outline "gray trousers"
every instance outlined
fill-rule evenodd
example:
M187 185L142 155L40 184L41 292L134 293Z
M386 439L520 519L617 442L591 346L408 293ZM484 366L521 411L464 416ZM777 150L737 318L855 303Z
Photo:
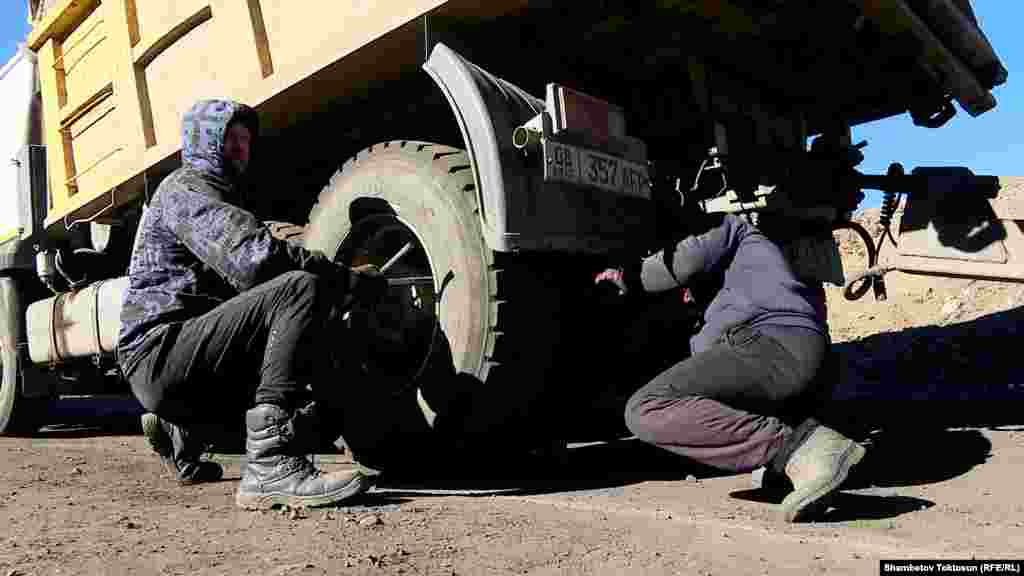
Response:
M667 369L632 395L626 406L626 425L639 439L712 467L733 472L746 472L768 464L802 422L815 414L815 408L831 391L832 369L822 370L824 365L831 367L828 338L807 329L771 326L760 328L741 327L725 335L718 344Z

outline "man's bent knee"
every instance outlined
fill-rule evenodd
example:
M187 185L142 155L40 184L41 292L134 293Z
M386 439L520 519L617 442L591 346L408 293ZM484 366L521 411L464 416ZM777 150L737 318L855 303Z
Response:
M163 390L155 387L141 385L134 381L130 381L131 389L135 398L146 412L158 413L163 412L164 398Z
M282 274L278 277L278 281L283 284L297 289L302 291L309 290L313 290L321 286L322 280L319 275L305 271L291 271Z
M316 274L304 271L291 271L280 275L267 283L267 287L281 297L289 301L297 301L309 299L316 301L325 293L324 286L324 279Z
M627 429L639 439L646 442L658 444L669 438L675 440L693 432L691 421L697 419L698 415L695 411L695 403L700 401L703 397L694 395L686 396L661 396L641 389L628 400L625 412L625 422Z
M649 403L651 399L648 395L638 392L631 397L627 403L624 416L627 429L634 435L643 440L647 440L650 436L650 428L648 420L649 416Z

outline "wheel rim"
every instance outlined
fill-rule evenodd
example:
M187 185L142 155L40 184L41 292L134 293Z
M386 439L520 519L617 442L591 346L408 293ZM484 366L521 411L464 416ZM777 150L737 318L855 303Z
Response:
M390 287L379 305L372 310L357 306L353 308L348 318L349 327L356 331L355 339L362 340L360 355L364 369L378 376L391 377L407 382L414 380L422 373L436 350L434 344L439 328L439 302L435 293L436 279L429 253L415 230L393 214L376 214L356 222L337 250L335 261L353 267L364 264L384 265L409 241L414 247L386 272L388 278L415 277L430 277L432 283Z

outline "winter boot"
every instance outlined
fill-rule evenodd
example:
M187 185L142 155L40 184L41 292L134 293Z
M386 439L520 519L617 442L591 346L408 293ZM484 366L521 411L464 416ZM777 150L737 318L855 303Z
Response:
M297 429L304 428L303 423L276 405L261 404L246 412L247 437L246 448L246 463L243 470L243 476L236 495L236 505L248 509L264 509L279 505L295 507L312 507L336 504L367 491L377 477L374 471L363 468L324 473L319 470L306 458L303 447L310 445L308 440L297 436Z
M772 463L777 472L781 466L794 488L783 500L780 506L782 519L786 522L804 521L825 510L834 493L847 478L852 467L859 463L866 453L864 447L834 430L810 419L795 430L791 440Z
M215 462L199 460L207 445L195 432L175 425L152 413L144 413L141 418L142 430L150 446L160 457L166 470L182 485L186 485L219 480L223 475L223 468Z

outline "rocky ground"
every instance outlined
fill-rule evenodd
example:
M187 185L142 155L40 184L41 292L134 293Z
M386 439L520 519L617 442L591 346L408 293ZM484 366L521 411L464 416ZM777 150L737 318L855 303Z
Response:
M1024 558L1024 501L1017 488L1024 469L1024 419L1016 410L1024 393L1024 381L1014 353L1024 285L927 278L894 273L886 277L890 299L877 303L869 292L862 300L846 302L839 288L829 288L829 318L842 368L831 415L837 424L869 445L870 452L822 523L783 526L775 521L773 503L751 488L748 475L716 475L629 440L573 446L563 460L511 460L488 479L409 484L385 483L348 508L251 513L234 508L233 497L240 471L238 454L212 455L227 468L222 482L185 488L170 483L134 425L51 427L30 438L0 438L0 576L51 574L262 574L266 576L340 574L878 574L881 558ZM863 267L862 247L840 234L848 273ZM347 466L345 454L318 457L324 468ZM867 212L858 217L871 229L878 213Z

